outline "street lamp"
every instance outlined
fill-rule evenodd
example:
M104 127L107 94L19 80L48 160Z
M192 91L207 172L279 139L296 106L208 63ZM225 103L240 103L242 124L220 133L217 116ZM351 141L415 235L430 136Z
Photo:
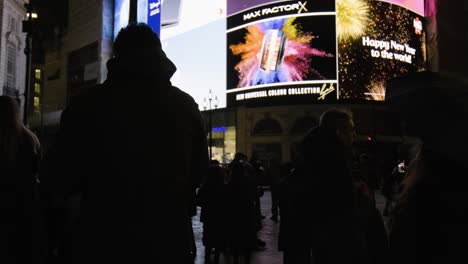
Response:
M33 24L33 20L38 18L37 13L33 12L33 0L30 0L29 3L25 3L24 6L27 12L27 20L22 21L23 23L23 32L26 33L26 44L24 50L26 57L26 72L25 81L24 102L24 106L23 121L26 126L28 123L29 101L29 97L31 86L31 75L32 53L32 42Z
M212 129L213 131L212 122L212 115L213 105L215 109L216 109L218 105L218 101L217 96L214 97L214 101L213 98L213 94L210 88L208 95L208 102L207 104L207 99L206 97L204 98L203 107L206 111L208 106L209 120L209 157L211 161L213 156L212 153ZM212 107L212 99L214 102Z

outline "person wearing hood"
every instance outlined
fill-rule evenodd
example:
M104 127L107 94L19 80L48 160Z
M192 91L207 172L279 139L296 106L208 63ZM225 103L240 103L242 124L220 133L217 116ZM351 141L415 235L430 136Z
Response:
M78 216L68 220L62 233L62 241L59 251L64 263L82 264L123 262L128 263L193 263L192 250L191 218L196 189L208 167L208 151L204 121L197 105L191 96L172 85L170 79L176 70L176 66L165 55L159 38L148 25L139 23L129 25L120 31L114 43L113 56L107 63L108 73L106 81L74 97L61 116L60 128L52 148L46 155L41 176L43 191L46 195L65 200L74 195L81 196Z

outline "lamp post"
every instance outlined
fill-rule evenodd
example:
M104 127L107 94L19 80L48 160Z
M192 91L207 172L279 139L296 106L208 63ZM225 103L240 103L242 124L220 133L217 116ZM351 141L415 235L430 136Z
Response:
M209 122L209 157L211 161L213 156L212 153L212 129L213 131L212 122L212 109L213 111L212 103L212 99L214 102L213 103L214 108L216 109L218 104L217 96L214 97L214 100L213 99L213 95L211 90L210 88L208 95L208 102L207 104L207 99L206 97L204 98L203 107L206 111L208 106Z
M30 0L29 3L25 3L24 6L27 12L27 20L23 20L23 32L26 33L26 41L24 51L25 56L26 54L26 68L25 81L24 102L24 106L23 121L26 126L28 123L29 102L30 98L29 98L31 86L31 75L32 53L32 43L33 23L33 19L36 19L38 17L36 13L33 13L33 0Z
M136 23L137 21L137 10L138 0L130 0L129 13L129 23Z

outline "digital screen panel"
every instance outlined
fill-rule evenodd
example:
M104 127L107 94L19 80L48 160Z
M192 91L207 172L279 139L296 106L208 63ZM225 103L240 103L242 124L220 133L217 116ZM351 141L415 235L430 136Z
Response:
M127 26L129 22L130 6L130 0L115 0L114 5L114 23L113 38L115 39L120 30L121 29Z
M160 36L161 20L161 16L162 16L161 12L163 8L162 4L165 2L170 2L172 1L152 0L137 0L137 22L148 24L153 30L155 32Z
M160 34L161 16L161 0L137 0L137 22L148 24L158 35ZM129 22L130 14L130 0L115 0L114 5L114 41L121 29L127 26Z
M334 1L322 1L320 5L313 4L306 1L282 1L268 4L258 5L243 12L238 12L228 17L227 43L228 48L227 55L227 97L228 105L245 102L254 101L264 104L279 104L284 101L299 103L306 103L319 100L328 101L337 99L337 54L335 6Z
M192 96L198 104L200 109L203 110L204 103L208 97L210 89L213 97L211 108L215 108L215 97L216 99L216 108L226 107L226 53L225 49L226 43L226 0L205 0L201 1L183 0L137 0L137 22L148 24L160 37L166 55L175 63L177 70L171 80L173 84ZM129 24L130 0L114 0L114 40L121 28Z
M346 103L384 100L386 80L412 72L425 70L426 66L424 16L424 0L361 0L279 1L257 0L255 1L228 1L227 36L226 52L227 56L227 106L243 105L271 105L333 103Z
M174 85L191 95L199 106L200 110L209 109L226 107L226 11L226 0L205 0L201 1L183 0L165 0L162 4L161 37L163 48L166 54L176 65L177 70L171 80ZM212 94L211 108L208 100L210 89Z
M342 21L338 27L339 71L339 92L341 101L361 101L365 100L380 101L385 101L385 94L386 80L405 75L411 72L426 70L426 49L424 21L424 17L412 11L424 12L424 1L408 1L396 0L374 1L340 0L336 2L341 5L342 12L338 16ZM360 2L353 10L349 10L347 5L351 2Z
M179 69L170 81L195 98L202 111L210 90L217 101L216 108L240 105L277 105L331 103L347 103L385 100L385 80L426 69L426 55L424 5L424 0L316 0L312 1L233 0L203 0L203 6L200 1L176 0L138 0L137 21L149 24L157 33L159 28L164 51ZM115 0L114 38L122 27L128 24L130 0ZM159 22L153 25L149 19L152 10L159 15ZM153 10L159 6L159 13Z

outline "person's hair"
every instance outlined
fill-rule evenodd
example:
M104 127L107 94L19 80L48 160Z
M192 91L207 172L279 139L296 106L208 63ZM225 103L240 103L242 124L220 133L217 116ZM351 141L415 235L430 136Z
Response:
M129 25L121 29L118 34L114 43L113 50L113 57L107 63L109 77L113 78L125 76L126 80L128 76L137 75L139 81L142 76L164 80L169 80L177 69L173 62L168 58L163 50L159 36L153 31L151 27L143 23L130 23Z
M9 96L0 96L0 160L3 160L11 162L15 160L20 140L22 135L26 133L28 139L33 143L35 150L39 146L39 142L36 136L28 129L24 126L20 118L19 112L19 108L18 104L15 99Z
M323 113L320 118L319 126L322 131L327 131L325 132L333 133L338 129L342 129L346 127L348 121L353 119L352 112L342 109L333 108L333 109L328 110Z
M151 27L143 23L130 23L129 25L121 29L118 34L114 43L113 50L115 57L125 58L132 59L130 58L141 59L153 59L161 55L159 53L162 48L161 42L157 34L153 31Z

